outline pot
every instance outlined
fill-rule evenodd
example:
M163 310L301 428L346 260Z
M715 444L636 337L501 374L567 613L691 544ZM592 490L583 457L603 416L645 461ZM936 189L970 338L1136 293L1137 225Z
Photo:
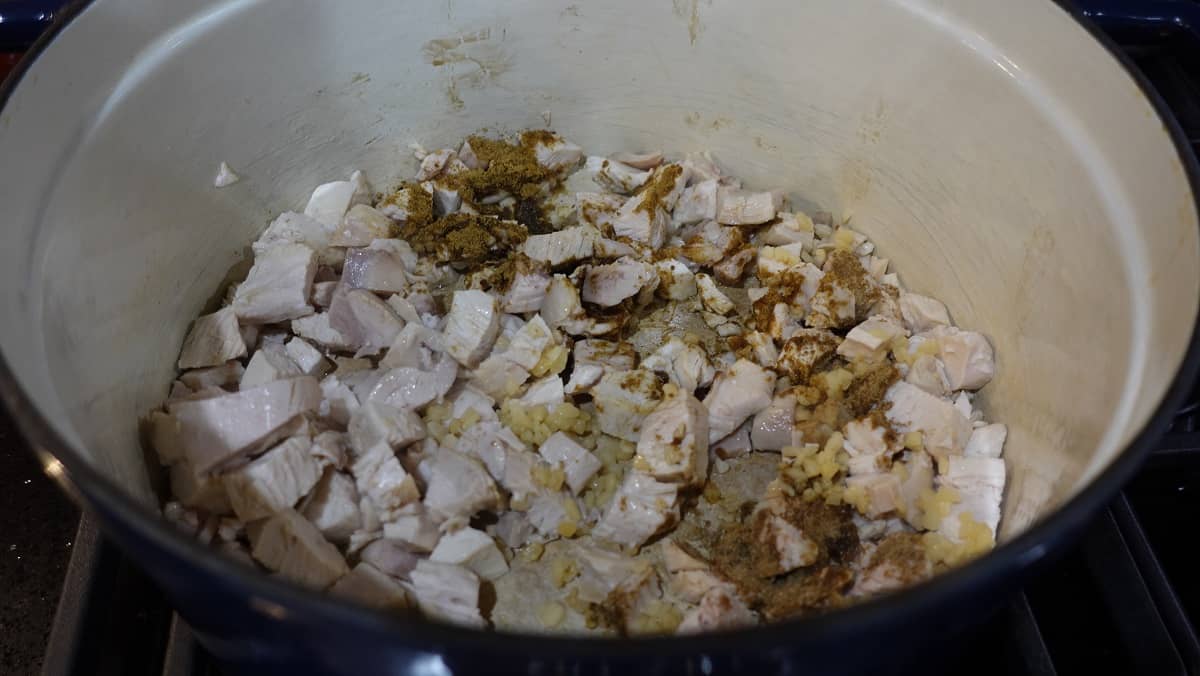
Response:
M51 471L76 487L112 538L159 583L211 653L243 673L466 673L590 671L689 672L857 671L903 661L985 615L1029 569L1068 542L1131 473L1179 404L1198 367L1195 322L1200 301L1200 259L1195 162L1156 96L1069 11L1045 0L843 2L560 0L323 3L315 0L99 0L70 7L0 95L0 201L6 213L0 260L0 392ZM850 609L750 630L687 638L588 640L487 634L359 608L262 575L218 557L174 531L158 515L156 485L138 440L136 420L164 399L184 332L274 213L303 206L309 188L361 168L381 187L413 172L409 142L439 148L477 130L510 131L548 124L594 153L625 149L708 150L750 186L784 187L799 207L847 215L890 258L908 288L944 299L958 324L987 333L996 347L998 374L981 399L989 418L1009 423L1008 481L999 546L992 554L930 582ZM211 178L223 160L244 176L240 184L216 191Z

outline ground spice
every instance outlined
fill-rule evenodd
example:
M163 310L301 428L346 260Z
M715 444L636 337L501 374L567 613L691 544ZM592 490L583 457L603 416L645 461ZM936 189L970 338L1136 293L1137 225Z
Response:
M883 401L887 391L900 377L900 373L893 363L889 361L884 361L862 374L854 378L845 393L843 401L851 418L859 418L868 414Z
M425 225L406 222L401 231L402 236L418 254L433 256L441 263L451 262L473 266L509 253L527 238L528 232L521 224L489 216L454 213Z
M646 212L652 219L657 210L666 208L666 197L674 190L675 184L682 171L682 166L678 164L669 164L658 168L640 191L641 199L634 212Z
M448 187L458 191L463 199L476 205L482 198L504 191L519 199L531 199L537 197L541 191L543 182L556 178L553 172L538 163L532 144L527 143L523 140L536 132L526 132L522 137L522 143L515 144L479 136L470 136L469 142L479 160L486 164L485 168L464 171L439 179Z
M832 293L834 287L842 287L852 292L855 300L855 323L860 322L868 316L870 308L881 298L878 289L872 281L868 272L862 265L857 256L850 252L841 250L835 250L830 253L824 268L824 274L818 288L818 293L825 292Z

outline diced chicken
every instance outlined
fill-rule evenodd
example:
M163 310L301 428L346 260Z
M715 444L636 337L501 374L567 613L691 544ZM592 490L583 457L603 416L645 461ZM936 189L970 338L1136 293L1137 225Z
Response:
M585 364L581 365L576 365L572 371L570 379L564 388L564 392L571 395L589 392L600 380L604 373L604 368L593 364Z
M873 316L851 329L837 349L837 354L849 361L876 361L886 356L893 339L905 335L903 327L891 320L877 316Z
M196 318L184 342L178 362L178 368L183 369L215 366L246 355L247 348L238 326L237 317L232 308L226 307L214 313Z
M330 362L324 357L322 353L302 338L292 337L285 345L285 352L296 365L302 374L317 377L323 377L331 368Z
M774 341L769 334L761 331L748 331L742 335L748 349L747 356L760 365L769 368L773 368L777 365L779 358L779 353Z
M795 525L779 514L768 513L760 515L758 537L776 552L774 574L783 574L815 563L819 557L820 550L816 543Z
M713 454L718 458L725 460L744 456L750 453L754 449L751 436L752 430L752 418L748 420L731 433L717 442L710 444ZM716 470L721 471L721 465Z
M476 459L449 449L441 449L432 459L424 503L432 511L445 517L460 516L469 517L482 509L494 508L499 503L499 495L495 485L484 466Z
M518 400L521 405L528 407L542 405L546 406L548 410L552 410L565 400L565 390L561 378L556 375L550 375L531 384L527 390Z
M746 248L716 264L713 268L715 277L723 284L732 285L740 283L746 272L745 268L752 261L756 259L756 251L752 248Z
M360 561L367 563L389 576L401 579L409 579L411 573L415 568L418 562L424 558L411 550L405 542L383 538L372 541L360 551Z
M405 588L396 581L369 563L360 562L351 571L336 582L328 591L333 595L348 599L369 606L389 610L396 610L410 607L414 603Z
M903 503L901 493L901 480L897 475L890 473L877 473L875 474L864 474L847 477L846 484L848 490L860 491L863 497L860 509L864 515L874 519L897 510Z
M167 411L178 423L181 450L196 471L201 473L208 472L240 456L264 448L291 432L289 425L302 413L318 410L321 400L321 390L316 380L306 375L272 382L249 390L202 399L178 401L169 405Z
M637 594L641 588L654 585L657 578L652 566L645 560L635 559L592 546L576 546L573 551L573 558L579 563L580 573L574 589L579 599L591 603L602 603L616 591L628 599Z
M170 466L169 476L172 495L181 503L186 506L219 514L229 513L231 509L230 500L220 477L208 474L199 474L185 459Z
M429 561L459 565L471 571L484 580L495 580L508 572L508 564L492 537L481 531L468 527L443 536L430 555Z
M328 587L350 570L335 546L325 540L315 526L293 509L286 509L272 515L257 531L251 553L255 560L286 578L313 588L323 589Z
M627 198L609 193L579 192L575 194L578 213L578 220L582 223L593 227L599 231L608 231L616 214Z
M679 518L678 487L674 484L659 482L652 477L635 471L628 474L617 491L592 533L598 539L621 545L629 549L637 549L649 539L677 522Z
M901 292L899 302L900 309L906 328L913 333L921 333L940 326L947 326L951 324L947 309L944 304L933 298L909 292Z
M340 224L348 209L356 203L365 203L369 198L365 193L364 187L355 180L330 182L320 185L313 191L303 214L312 218L331 229Z
M350 289L344 292L336 294L328 313L330 326L357 350L357 355L375 355L392 344L404 326L404 322L390 306L373 293L364 289Z
M716 314L725 315L734 310L734 304L717 286L714 280L708 274L698 273L695 277L701 300L705 307Z
M709 361L706 353L700 346L687 344L673 336L669 340L643 361L642 368L651 370L665 374L671 382L686 392L693 393L700 387L708 387L715 375L715 370Z
M793 433L795 426L796 397L792 395L779 395L772 400L771 404L754 416L751 432L751 439L754 449L776 451L793 444Z
M435 363L434 368L430 371L407 367L392 369L381 375L371 388L367 398L399 408L420 408L433 401L441 399L450 390L456 379L458 368L454 360L444 357Z
M500 301L502 310L507 313L520 314L538 311L545 297L550 281L550 276L546 265L537 263L526 257L517 256L511 280Z
M343 247L363 247L367 246L377 239L385 239L391 236L393 225L392 220L382 212L366 204L361 204L351 207L343 218L338 228L334 230L329 239L329 245Z
M704 221L711 221L717 217L717 202L718 182L715 178L692 184L683 190L672 214L672 220L675 226L687 225Z
M432 194L432 187L426 189L422 183L420 187L409 184L405 184L385 197L378 207L381 212L393 220L401 223L406 222L409 216L409 210L415 191L423 190L428 194Z
M909 366L905 380L914 385L937 397L941 397L949 393L950 387L944 366L940 360L932 355L921 354L917 356Z
M349 444L347 433L327 430L317 434L312 439L312 446L310 451L322 469L330 467L341 469L346 468L347 458L347 451Z
M778 246L763 246L759 248L756 263L756 273L760 281L765 284L774 284L783 279L785 274L803 266L804 262L802 258L803 244L798 243Z
M648 170L653 169L662 164L664 157L662 152L655 151L651 152L641 153L620 152L612 154L610 159L627 165L640 170Z
M585 488L592 477L602 468L602 463L589 451L561 432L555 432L538 449L539 454L552 465L560 467L564 470L567 485L574 494L578 494Z
M178 383L190 390L186 393L180 392L178 398L203 398L203 393L222 394L221 388L231 388L238 385L244 376L245 370L239 361L230 361L221 365L187 371L181 374Z
M538 364L547 348L558 343L559 339L540 315L535 315L529 321L524 323L512 336L506 349L503 354L509 360L528 370L532 369Z
M458 565L421 560L411 574L414 591L421 611L431 619L482 629L487 623L479 613L480 580L475 574Z
M770 226L762 235L763 244L773 246L781 246L793 244L800 244L806 249L812 250L815 236L814 223L810 217L803 213L782 212L778 214L778 221Z
M548 233L529 236L524 243L522 251L530 259L556 267L585 260L592 256L596 242L599 238L599 232L591 225L582 225Z
M217 188L223 188L234 184L242 179L236 172L234 172L226 162L222 161L219 165L218 171L213 182L213 186Z
M924 529L924 517L921 505L922 496L933 490L933 462L928 454L918 452L911 454L907 460L894 466L899 472L901 476L900 492L901 500L901 514L906 522L914 528Z
M522 366L511 361L504 354L493 354L485 359L472 372L469 381L471 385L491 398L497 400L505 399L519 391L530 375L528 370Z
M335 249L329 249L331 231L330 227L307 215L293 212L285 212L276 218L252 245L253 254L257 257L268 249L280 243L290 243L306 245L315 251L320 264L340 264L340 253Z
M848 594L852 597L869 597L913 585L930 576L933 572L932 565L926 557L899 555L886 556L881 554L888 551L913 552L918 545L904 543L905 539L910 541L915 536L905 533L897 533L888 536L880 545L866 548L860 558L860 571L854 586Z
M916 431L922 432L924 449L938 457L961 454L971 433L971 423L951 403L930 394L912 384L902 381L891 385L884 400L891 405L886 412L887 417L901 433Z
M606 191L624 194L631 194L644 185L651 175L651 171L639 170L617 161L597 156L588 156L585 165L585 169L592 174L593 180Z
M364 289L371 292L382 293L403 293L409 289L409 281L402 258L393 251L383 248L350 248L346 253L341 281L347 287L353 289Z
M311 442L308 437L292 437L244 466L223 475L223 481L233 510L241 521L248 522L267 517L283 509L292 507L311 490L321 476L320 467L310 452Z
M530 542L536 531L530 521L522 512L509 511L501 514L494 525L488 529L507 546L512 549L517 549Z
M539 164L553 171L562 171L573 168L578 165L583 158L583 150L581 146L566 140L551 132L538 132L535 137L524 136L521 142L526 143L531 137L535 156Z
M986 526L995 538L1001 514L1000 507L1005 483L1006 471L1004 459L978 456L951 456L949 460L947 469L940 477L941 484L958 491L960 501L951 506L949 514L944 518L938 531L953 541L959 541L961 536L962 513L969 513L975 521Z
M359 493L370 500L382 520L390 521L401 508L420 500L420 494L415 478L404 469L390 446L386 443L379 443L361 450L355 447L351 467Z
M292 320L290 325L293 332L299 336L324 346L332 350L343 351L351 351L355 349L347 338L331 326L328 311Z
M441 536L435 516L422 504L410 504L401 509L395 514L391 516L389 521L383 524L383 534L386 539L403 543L414 551L421 552L430 552L439 542Z
M732 432L748 418L771 404L776 375L745 359L738 359L731 368L718 374L711 389L704 402L709 414L709 443L718 441Z
M314 309L307 303L316 271L316 260L313 249L301 244L279 243L256 255L254 263L245 281L238 285L232 304L233 309L239 320L248 323L274 323L293 319L311 314Z
M347 544L351 534L361 527L362 519L359 508L360 497L353 478L346 474L327 469L299 510L331 543Z
M652 265L625 256L610 264L590 266L586 271L581 296L583 301L596 304L602 307L611 307L635 295L657 275Z
M964 331L953 327L943 326L934 329L924 335L935 338L939 344L938 356L945 367L945 371L950 389L955 390L967 389L974 390L981 388L991 380L995 372L993 349L986 337L979 333L971 331Z
M380 442L394 449L402 448L425 437L425 424L418 415L411 410L400 408L369 399L353 413L348 428L350 443L357 453L365 453Z
M735 593L726 587L715 587L703 596L698 606L687 613L675 632L679 634L687 634L754 626L758 621L756 615L739 599Z
M475 367L490 351L499 333L499 312L495 298L482 291L472 290L455 291L443 335L446 351L462 365L469 368Z
M592 389L592 395L596 410L596 420L601 432L636 443L640 437L643 421L657 406L662 396L662 389L657 379L651 371L640 369L607 372Z
M631 370L637 365L637 354L632 345L626 342L597 339L585 339L574 342L573 351L575 364L595 364L612 371L622 371Z
M499 423L498 419L479 421L463 430L455 447L460 453L480 459L492 477L516 496L535 489L527 472L534 462L531 458L515 457L521 454L528 454L524 443L507 427Z
M697 264L709 266L714 265L739 250L745 243L744 235L738 228L721 226L717 222L709 220L704 222L688 240L682 250L682 255Z
M658 295L670 300L683 300L696 296L697 290L694 273L682 262L674 259L668 259L656 262L655 266L659 279L659 284L657 288Z
M269 343L264 345L254 353L243 373L240 382L239 389L247 390L272 381L303 375L298 365L290 358L284 345L276 343Z
M707 409L691 393L682 390L658 405L645 419L637 446L637 457L647 464L646 472L658 480L678 482L684 485L700 485L707 479L708 455L708 432Z
M722 186L717 192L716 219L719 223L730 225L756 225L773 220L782 205L782 194L777 191L763 192L750 192Z
M611 222L613 233L617 236L644 243L654 249L661 247L665 241L669 222L668 212L664 207L650 200L651 190L647 189L628 199L613 218Z
M419 168L414 180L425 181L433 178L441 174L450 160L457 157L456 151L449 149L441 149L436 151L431 152L421 159Z
M994 423L974 429L969 438L964 451L964 455L971 457L1000 458L1007 435L1007 426L999 423Z
M334 374L324 378L320 383L322 398L318 411L319 415L330 418L339 425L347 425L352 414L360 405L360 400L350 387Z

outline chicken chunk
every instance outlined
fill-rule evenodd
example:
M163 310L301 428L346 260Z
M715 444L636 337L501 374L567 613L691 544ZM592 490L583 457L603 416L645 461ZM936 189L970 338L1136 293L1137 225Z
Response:
M633 549L638 548L650 538L676 523L679 519L678 488L676 484L659 482L652 477L635 471L628 474L614 496L592 533L595 538Z
M355 348L358 356L375 355L392 344L404 326L404 322L390 306L373 293L364 289L350 289L335 295L328 313L330 326Z
M538 449L538 453L552 465L560 467L564 470L566 483L573 494L579 494L588 484L589 480L602 468L602 463L589 451L562 432L555 432Z
M443 536L431 553L429 561L458 565L474 573L484 580L494 580L508 572L508 564L492 537L481 531L468 527Z
M754 626L758 621L757 616L739 599L735 593L726 587L715 587L703 596L698 606L687 613L675 632L679 634L687 634Z
M965 448L964 455L971 457L1000 458L1007 435L1007 426L999 423L994 423L977 428L972 431Z
M266 447L292 432L290 425L303 413L317 410L321 401L321 390L316 380L306 375L271 382L249 390L201 399L180 401L169 404L167 412L177 421L181 451L198 473L208 472L245 454L249 454Z
M272 381L304 375L298 365L290 358L284 345L276 343L264 344L252 357L241 376L239 389L247 390Z
M302 338L293 337L285 343L285 353L298 368L302 374L317 377L322 377L330 370L331 366L329 362L322 353Z
M903 503L901 493L901 480L897 475L890 473L877 473L850 476L846 480L847 491L855 491L862 497L858 505L860 512L871 518L878 518L899 509Z
M377 239L385 239L390 237L394 226L392 220L380 211L366 204L359 204L350 208L341 221L339 226L333 231L329 238L329 245L340 247L363 247L367 246Z
M878 361L886 356L893 339L905 335L903 327L891 320L878 316L873 316L851 329L837 349L837 354L849 361Z
M644 420L657 406L662 397L662 387L651 371L636 368L635 370L607 372L592 389L592 395L596 410L596 422L602 432L635 443L640 437Z
M670 259L656 262L655 268L659 278L659 284L656 290L659 296L674 301L683 300L696 296L697 290L694 273L681 261Z
M292 320L290 325L292 332L299 336L324 346L332 350L347 352L351 352L355 349L349 340L331 326L329 312L323 312Z
M300 508L301 512L329 541L340 544L347 543L351 534L363 526L359 507L360 498L353 478L346 474L327 469Z
M905 326L911 333L920 333L941 326L949 326L951 322L945 305L936 299L909 292L900 292L899 305Z
M955 542L962 538L962 513L969 513L975 521L986 526L994 538L1001 515L1000 507L1007 473L1003 459L978 456L951 456L949 460L947 469L940 479L943 485L958 491L959 501L953 505L939 527L939 532Z
M721 315L726 315L734 310L734 304L717 286L714 280L708 274L701 273L694 275L701 300L705 307L712 312Z
M455 292L443 335L446 351L465 367L470 368L475 367L490 351L499 333L499 312L495 298L482 291L466 290Z
M804 249L812 250L815 236L814 223L810 217L803 213L782 212L778 214L778 221L769 226L762 236L762 240L765 245L776 246L781 246L793 244L801 244Z
M355 410L350 419L348 427L350 445L360 454L380 443L384 443L393 449L402 448L425 437L426 432L424 423L418 415L411 410L397 407L373 400L369 400Z
M522 143L530 142L526 139L532 139L532 145L537 162L549 170L559 172L576 167L583 158L583 150L581 146L566 140L551 132L539 132L535 135L523 137Z
M223 394L223 389L236 388L244 377L245 371L240 362L230 361L218 366L190 370L181 374L177 383L186 388L187 392L180 392L171 399L188 398L195 399L214 394Z
M237 317L232 308L226 307L214 313L196 318L184 342L178 362L178 368L183 369L216 366L245 355L247 348L238 326Z
M238 285L232 304L233 310L241 322L260 324L280 322L310 315L314 310L308 301L316 269L316 259L313 249L301 244L280 243L256 255L254 263L245 281Z
M314 250L320 263L331 264L338 262L339 252L333 249L328 249L330 243L331 227L307 215L293 212L285 212L276 218L251 246L256 257L279 243L302 244Z
M441 534L438 527L438 521L423 504L416 503L404 506L389 518L391 519L382 525L384 539L404 543L407 548L417 552L431 552L440 540Z
M267 517L283 509L292 507L314 487L321 475L320 467L310 452L311 440L306 437L292 437L242 467L223 475L223 482L234 512L242 522L248 522Z
M909 383L900 381L890 387L884 400L891 405L885 414L899 432L904 433L917 431L922 433L924 448L936 457L942 457L961 454L971 433L970 421L949 402L934 396Z
M251 553L255 560L284 577L309 587L324 589L350 571L345 561L335 546L325 540L315 526L293 509L284 509L272 515L257 531Z
M776 191L766 192L750 192L727 187L720 187L717 192L716 213L716 220L720 223L728 225L756 225L773 220L782 205L782 194Z
M405 293L409 288L409 281L401 257L394 252L386 249L368 247L349 249L346 253L341 281L348 288L380 293Z
M340 223L350 207L356 204L366 203L369 199L369 192L359 174L355 180L331 182L319 185L312 193L303 213L331 229Z
M169 473L171 491L175 498L185 506L218 514L230 513L232 509L229 497L221 477L208 474L200 474L185 460L171 465Z
M408 580L418 561L426 558L411 550L405 542L383 538L379 538L366 545L359 554L360 561L367 563L390 577Z
M411 607L414 603L405 589L398 582L369 563L360 562L348 573L337 581L329 590L332 595L339 596L365 605L388 610L397 610Z
M711 221L717 217L717 204L718 180L710 179L691 184L683 190L673 212L672 217L673 224L677 226L688 225L705 221Z
M718 458L725 460L741 457L747 455L754 449L751 438L752 426L752 419L749 419L735 430L717 442L710 444L713 454Z
M930 336L937 340L939 347L938 356L945 368L945 373L950 389L955 390L967 389L974 390L981 388L991 380L995 372L995 367L993 350L987 338L979 333L946 326L936 328L922 335Z
M359 493L370 500L380 518L385 521L389 521L405 506L420 500L421 496L415 478L404 469L390 446L386 443L378 443L362 450L355 448L351 468Z
M592 174L593 179L599 186L608 191L627 195L631 194L644 185L651 176L651 171L639 170L614 160L597 156L588 156L584 167Z
M914 385L937 397L942 397L950 392L950 384L943 364L935 355L919 354L909 366L905 380Z
M436 514L445 517L459 516L468 517L483 509L495 508L499 501L499 494L494 483L486 469L478 460L449 449L440 449L433 458L424 501L426 506Z
M710 391L704 400L709 416L709 443L718 441L732 432L748 418L770 405L772 401L775 378L774 374L745 359L738 359L729 369L718 374Z
M511 280L500 301L503 312L518 314L538 311L546 295L551 278L547 266L523 256L517 256Z
M479 613L480 580L474 573L460 566L423 560L417 564L411 575L415 595L422 613L436 620L482 629L487 623Z
M704 222L686 242L681 254L688 259L700 265L711 266L733 254L745 244L745 237L738 228L721 226L714 221L709 220Z
M654 249L661 247L665 241L669 222L668 211L660 205L646 201L651 193L648 190L629 198L613 218L611 224L613 232L617 237L625 237L635 241L644 243Z
M819 546L799 528L779 514L767 513L760 516L758 537L775 551L774 574L784 574L805 566L810 566L818 560L820 553Z
M702 403L688 392L680 391L659 404L645 419L637 446L637 457L647 464L646 472L659 481L679 482L684 485L700 485L707 479L708 457L708 414Z
M552 267L557 267L586 260L592 256L595 245L600 236L598 231L590 225L582 225L548 233L532 235L525 240L522 251L531 260L547 264Z
M629 257L623 257L610 264L591 266L585 274L581 296L583 301L596 304L602 307L612 307L633 296L657 276L653 266Z
M428 371L407 367L392 369L385 372L374 382L366 398L400 408L418 409L433 401L441 399L450 389L454 383L458 372L457 364L451 359L443 357L434 364L433 370Z

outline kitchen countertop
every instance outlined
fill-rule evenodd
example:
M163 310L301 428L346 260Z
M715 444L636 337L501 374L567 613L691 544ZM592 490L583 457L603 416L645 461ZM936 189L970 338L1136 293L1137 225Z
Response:
M13 676L39 673L79 519L79 510L56 485L49 480L6 411L0 408L0 582L0 673Z

